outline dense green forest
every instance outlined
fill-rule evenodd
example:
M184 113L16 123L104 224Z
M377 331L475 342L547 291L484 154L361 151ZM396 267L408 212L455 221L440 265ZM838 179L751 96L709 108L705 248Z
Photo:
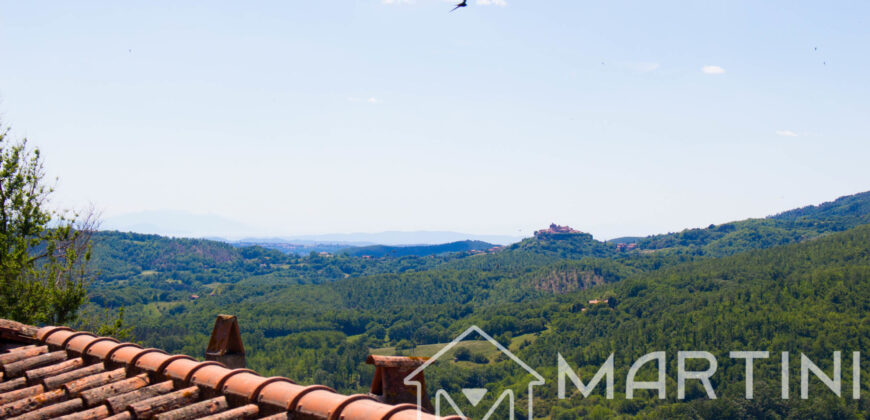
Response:
M816 206L810 206L785 212L763 219L755 219L710 226L704 229L690 229L677 233L651 236L638 241L638 248L648 250L667 250L673 252L686 252L700 255L719 256L729 255L751 249L756 249L796 242L820 236L827 233L843 231L860 225L870 223L870 191L842 198Z
M225 286L254 278L259 282L286 285L326 283L339 279L387 272L400 273L411 270L424 270L461 256L453 255L425 258L410 256L398 259L376 259L352 258L346 255L324 256L314 253L304 257L255 246L238 248L226 243L200 239L180 239L133 233L99 232L94 235L93 265L98 274L91 291L91 302L110 308L155 302L175 302L187 299L192 295L201 296L221 294Z
M481 241L466 240L435 245L419 245L397 246L376 245L356 247L352 247L339 250L338 253L345 254L352 256L387 257L422 256L437 255L468 251L486 251L498 247L494 244Z
M536 395L535 415L554 419L591 418L865 418L870 409L865 399L851 400L851 352L866 349L870 335L870 192L767 217L624 241L601 242L586 234L540 235L487 254L463 252L365 258L345 254L296 256L258 247L237 248L217 242L103 231L95 237L94 264L101 274L90 286L90 302L96 309L123 307L135 340L171 351L201 357L216 314L229 313L239 316L250 367L268 375L285 375L299 382L328 384L343 392L365 392L370 384L373 369L363 363L370 352L427 355L472 325L478 325L548 379ZM460 387L496 385L522 391L529 378L507 359L472 345L426 371L429 388L457 391ZM798 399L799 365L792 361L792 399L779 399L779 353L788 350L796 361L803 352L828 373L834 350L844 351L843 398L836 397L815 380L810 400ZM587 380L612 352L615 356L617 397L611 401L601 395L556 397L558 353ZM668 399L660 400L646 390L630 401L624 398L626 373L633 360L650 351L667 351ZM720 366L713 380L719 399L709 400L697 381L689 381L686 401L676 399L676 351L705 350L715 354ZM772 358L756 362L755 399L743 399L743 365L728 358L728 351L769 350ZM867 367L862 366L861 391L870 389ZM630 251L619 244L637 243Z

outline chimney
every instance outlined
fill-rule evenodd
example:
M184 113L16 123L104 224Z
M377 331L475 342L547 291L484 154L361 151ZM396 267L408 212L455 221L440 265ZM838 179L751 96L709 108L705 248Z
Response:
M232 315L218 315L214 325L205 355L205 360L216 361L222 363L231 369L246 368L245 355L245 351L242 343L239 326L236 317Z
M427 358L417 357L385 356L369 355L365 363L375 365L375 372L370 392L377 400L386 404L394 405L404 403L418 404L417 385L407 385L403 382L407 376L420 366L426 362ZM432 414L433 408L426 391L426 386L423 370L411 379L421 384L421 396L420 400L422 408Z

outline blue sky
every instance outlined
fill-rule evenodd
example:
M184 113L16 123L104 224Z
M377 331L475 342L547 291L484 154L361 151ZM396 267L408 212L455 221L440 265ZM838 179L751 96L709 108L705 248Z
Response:
M451 3L438 0L271 2L27 2L0 0L0 115L15 137L26 137L43 151L49 175L59 177L54 204L67 207L94 203L108 217L135 212L166 209L219 216L246 224L258 233L288 234L396 230L447 230L492 234L526 234L553 221L589 231L600 238L661 232L769 214L870 189L870 82L870 3L801 1L470 1L469 7L449 14Z

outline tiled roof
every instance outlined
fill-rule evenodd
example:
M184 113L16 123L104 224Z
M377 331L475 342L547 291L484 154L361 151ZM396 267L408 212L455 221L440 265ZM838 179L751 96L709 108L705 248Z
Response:
M238 419L421 420L459 420L459 417L440 418L421 411L413 404L390 405L381 402L372 394L342 395L323 385L301 385L282 377L264 377L249 369L231 369L216 361L200 362L186 355L171 355L159 349L144 348L132 343L121 343L111 337L99 337L87 332L78 332L66 327L36 327L0 319L0 419L40 419L57 418L67 420L102 419Z

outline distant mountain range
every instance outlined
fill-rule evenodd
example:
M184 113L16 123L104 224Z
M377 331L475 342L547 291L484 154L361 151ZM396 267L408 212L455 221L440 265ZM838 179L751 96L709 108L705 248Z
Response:
M283 238L290 242L305 241L320 243L342 243L352 245L376 244L385 245L430 245L464 241L479 241L503 245L517 242L524 238L519 236L497 235L483 235L446 231L387 231L375 233L347 233L295 236Z
M162 210L160 211L146 211L110 217L103 220L102 229L177 237L194 237L233 243L248 244L283 244L304 245L319 249L324 245L338 245L342 247L376 245L430 245L464 241L480 241L495 244L504 245L520 241L523 237L504 235L481 235L447 231L392 231L365 233L337 233L308 235L274 236L236 221L212 214L194 214L181 211ZM333 250L338 248L328 247Z
M103 229L178 237L198 237L230 243L236 246L256 245L301 255L305 255L313 251L334 253L345 248L379 245L387 246L434 245L448 244L466 241L477 241L489 244L506 245L520 242L523 237L503 235L479 235L446 231L391 231L371 233L344 233L286 236L256 236L256 230L235 221L211 214L199 215L177 211L149 211L107 218L102 225ZM764 247L804 240L826 232L840 231L870 222L870 191L840 198L831 202L795 209L762 219L752 219L699 229L689 229L679 232L641 237L625 237L608 240L611 245L636 243L640 249L655 250L680 247L705 248L704 252L725 255L755 247L767 240Z
M181 211L169 210L160 210L158 211L145 211L108 217L103 220L101 226L101 230L111 230L176 237L241 237L247 235L251 235L253 230L245 224L213 214L195 214Z

